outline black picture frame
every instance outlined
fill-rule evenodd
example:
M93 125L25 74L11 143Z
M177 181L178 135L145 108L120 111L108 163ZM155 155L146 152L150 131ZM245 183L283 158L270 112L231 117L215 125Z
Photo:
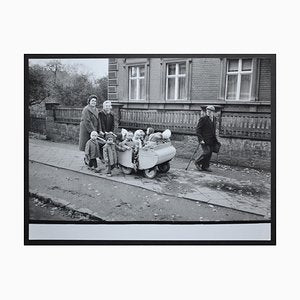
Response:
M24 54L24 245L276 245L276 54L112 54ZM271 59L271 220L261 221L247 221L243 222L239 221L215 222L177 222L172 224L181 226L196 225L200 224L209 226L211 224L225 225L230 224L270 224L271 228L271 240L160 240L156 239L150 240L92 240L84 240L70 239L61 240L45 239L33 240L29 238L30 224L42 224L46 225L61 224L73 224L77 226L79 222L74 223L66 221L61 222L47 221L29 221L29 205L28 203L29 195L29 119L30 115L28 102L29 96L28 71L29 65L29 59L56 59L111 58L136 57L149 57L153 58L168 57L172 58L183 57L203 57L207 58L224 57L228 58L233 57L240 57L262 57ZM166 225L166 222L110 222L109 224L105 223L100 223L103 225L108 225L112 226L117 225L136 224L147 225L145 224L160 225ZM91 225L90 223L80 222L81 225Z

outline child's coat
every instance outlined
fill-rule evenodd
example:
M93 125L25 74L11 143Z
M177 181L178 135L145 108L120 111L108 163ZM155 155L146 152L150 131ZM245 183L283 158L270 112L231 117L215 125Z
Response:
M100 157L100 151L99 144L97 140L93 140L91 139L87 141L85 148L85 153L89 159L94 159Z
M111 165L109 166L115 165L118 163L117 152L117 146L114 144L110 144L106 143L103 147L103 157L106 164Z

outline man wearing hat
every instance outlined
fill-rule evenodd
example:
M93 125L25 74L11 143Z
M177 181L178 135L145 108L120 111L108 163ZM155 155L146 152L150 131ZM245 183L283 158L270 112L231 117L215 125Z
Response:
M210 161L214 147L218 142L216 136L216 118L214 115L215 107L211 105L206 107L206 115L200 118L196 130L197 137L202 149L202 154L195 160L195 164L198 170L211 172L211 169L209 167Z

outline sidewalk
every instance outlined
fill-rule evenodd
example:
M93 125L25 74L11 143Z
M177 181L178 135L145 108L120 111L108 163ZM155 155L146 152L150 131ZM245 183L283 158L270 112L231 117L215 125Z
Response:
M176 157L171 163L171 170L166 174L160 174L154 179L148 179L136 174L125 175L118 170L115 171L114 176L108 178L105 174L98 174L90 172L83 163L83 153L79 151L77 145L66 144L34 139L29 139L29 160L60 168L105 178L115 182L120 182L135 186L141 187L147 190L162 194L174 196L189 200L198 201L256 214L261 215L268 219L270 218L271 191L270 180L270 173L245 168L231 167L220 165L212 165L213 173L200 172L196 170L192 162L188 171L184 171L189 161L188 160Z

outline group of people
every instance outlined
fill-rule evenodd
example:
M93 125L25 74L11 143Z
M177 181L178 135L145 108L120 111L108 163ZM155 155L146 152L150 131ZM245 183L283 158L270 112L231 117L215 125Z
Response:
M112 112L112 106L110 101L105 101L103 104L103 108L100 112L96 107L97 103L97 95L90 95L87 100L87 104L84 108L82 112L81 120L80 124L79 145L79 150L85 152L84 162L87 164L90 169L99 172L97 161L97 157L104 161L104 155L109 152L110 156L112 152L107 149L112 142L114 137L112 132L114 131L114 116ZM107 166L108 173L111 173L111 166Z
M138 166L138 157L139 149L143 148L152 147L161 142L170 141L171 131L168 129L163 132L154 132L154 128L148 128L146 133L140 129L133 132L122 129L119 134L114 134L114 116L112 112L112 105L110 101L105 101L103 104L103 110L99 111L96 107L97 103L97 96L91 95L88 99L87 105L83 110L80 125L79 148L80 150L85 152L84 161L88 168L96 172L100 172L97 162L98 158L106 167L106 172L108 176L111 176L113 168L118 167L118 158L117 151L121 151L132 150L132 162L135 170Z
M83 108L80 126L79 149L85 152L85 156L84 160L90 169L99 172L97 161L98 157L106 166L106 174L111 177L111 170L118 166L118 160L117 151L124 151L132 149L132 162L136 170L138 163L138 153L140 148L145 147L152 147L160 142L170 141L171 131L168 129L163 132L154 132L154 128L148 128L146 133L140 129L133 132L122 129L120 134L114 134L114 116L112 112L112 105L110 101L104 101L102 110L98 111L97 106L97 95L91 95L88 99L86 107ZM206 109L206 114L200 118L196 128L196 134L202 149L201 155L195 159L195 165L198 170L212 172L209 167L212 154L219 151L220 145L216 137L216 119L214 115L215 107L209 104Z

